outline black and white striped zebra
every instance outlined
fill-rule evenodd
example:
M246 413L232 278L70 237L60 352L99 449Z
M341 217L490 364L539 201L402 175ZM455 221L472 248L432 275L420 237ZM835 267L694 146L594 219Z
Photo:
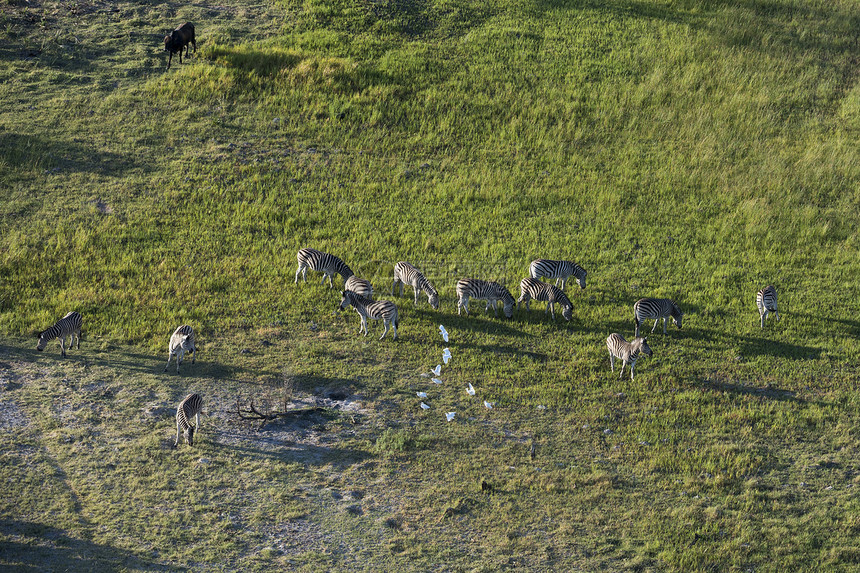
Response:
M635 364L641 352L652 357L652 351L647 342L647 338L637 337L631 342L626 341L623 336L617 333L613 333L608 336L606 342L610 357L611 370L614 372L614 361L616 357L622 360L622 365L619 379L623 377L623 373L625 365L630 364L630 370L631 380L634 380L634 374Z
M71 311L49 328L38 334L39 341L36 348L38 351L42 351L46 348L47 343L56 338L60 338L60 344L63 357L66 357L66 338L70 339L68 348L71 349L77 339L77 348L80 349L80 335L82 327L82 317L80 313Z
M779 321L779 316L777 308L777 291L771 284L758 291L756 297L756 303L760 313L761 323L761 328L764 328L765 320L770 312L773 312L776 316L777 321Z
M297 285L300 272L305 283L306 281L306 270L309 268L314 271L323 272L322 285L327 277L330 283L330 289L333 285L332 278L336 273L341 275L345 281L350 277L354 275L353 271L339 258L333 255L309 248L303 248L297 252L298 267L295 277L295 282Z
M194 393L187 396L180 403L177 408L176 419L177 432L175 442L173 448L178 447L180 432L189 446L193 446L194 433L199 430L199 418L202 408L202 397L198 394ZM193 425L189 422L193 416L195 422Z
M356 293L366 298L371 299L373 298L373 289L370 281L358 277L352 274L345 282L345 289Z
M681 330L683 313L674 301L667 299L644 298L637 301L633 306L634 316L635 336L639 337L640 324L646 319L656 319L652 331L656 329L658 322L662 317L664 334L667 332L666 321L670 316L676 326Z
M342 299L339 308L340 312L350 305L357 311L361 318L361 324L359 333L364 332L365 336L368 336L367 323L367 319L376 320L383 320L384 329L380 340L385 337L390 325L393 330L393 339L397 339L397 329L399 325L397 308L394 303L387 301L373 301L351 291L347 290L342 292Z
M186 352L192 355L192 365L195 361L196 351L195 337L193 329L190 325L180 325L173 333L170 338L168 348L168 359L163 371L166 371L170 363L171 358L176 354L176 364L177 374L179 374L179 368Z
M560 289L564 290L568 278L571 276L575 277L581 289L586 289L586 279L587 271L574 262L556 260L538 259L531 262L529 269L531 277L537 279L544 277L550 279L555 278L557 287L561 281Z
M520 284L520 289L521 295L516 303L518 307L520 303L525 302L525 306L528 311L531 299L548 302L547 308L545 312L550 312L554 321L555 319L553 304L558 303L562 308L562 315L569 322L572 317L572 303L561 289L551 284L545 283L535 278L527 277L522 280Z
M428 301L432 308L439 309L439 298L438 293L434 286L429 282L421 272L408 262L400 261L394 267L394 280L391 292L393 296L395 287L400 283L400 295L402 298L405 283L409 285L414 289L414 304L418 304L419 293L423 291L428 297Z
M462 308L468 316L468 303L470 298L483 299L487 301L485 312L492 306L495 314L498 317L497 304L500 300L503 304L503 312L507 318L512 318L515 300L508 290L503 286L495 282L469 278L465 278L459 280L456 286L456 291L458 299L458 316Z

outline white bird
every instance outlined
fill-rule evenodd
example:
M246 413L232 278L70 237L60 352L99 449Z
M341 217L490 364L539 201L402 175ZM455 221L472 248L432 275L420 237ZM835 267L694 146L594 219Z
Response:
M427 397L427 393L425 392L416 392L417 397L421 398L425 398Z
M441 364L437 364L436 367L430 372L433 374L437 377L441 375Z
M455 416L455 412L449 412L447 413L446 414L446 418L449 422L453 420Z
M474 396L476 393L476 392L472 384L470 382L466 391L470 396Z
M449 338L447 330L445 329L443 325L439 325L439 331L440 329L442 335L445 342L449 342Z
M450 348L445 348L442 355L444 363L447 365L447 364L452 357L452 355L449 349Z
M487 409L493 409L494 403L489 402L487 401L482 402Z
M442 384L442 380L438 378L431 378L432 382L436 384Z
M546 410L547 407L544 405L539 405L538 404L537 409L542 410Z
M423 402L420 403L421 408L427 410L425 409L430 409L430 406L426 404Z

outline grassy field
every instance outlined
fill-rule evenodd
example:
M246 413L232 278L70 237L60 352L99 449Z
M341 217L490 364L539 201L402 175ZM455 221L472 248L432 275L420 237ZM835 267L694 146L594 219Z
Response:
M860 5L852 0L570 0L373 0L284 0L181 3L77 0L0 0L0 481L0 567L12 571L304 570L309 571L852 571L860 564L858 337L860 174ZM498 280L513 293L537 257L575 260L589 271L585 291L569 286L575 318L552 321L538 302L506 321L473 302L471 316L457 316L454 285L463 276ZM311 271L308 283L294 284L297 249L309 246L338 255L401 310L400 338L359 337L356 312L338 313L339 293ZM632 303L644 296L673 297L684 311L684 326L648 336L655 355L638 361L636 381L610 373L604 340L613 331L632 338ZM441 310L389 294L393 265L401 259L415 263L441 291ZM63 360L55 343L38 354L34 335L74 308L84 315L83 343ZM175 405L192 390L205 396L196 446L173 449ZM199 351L196 363L162 373L169 333L182 322L196 327ZM196 25L199 50L167 71L163 35L187 19ZM754 293L769 283L779 289L780 317L760 329ZM437 385L424 375L440 362L444 346L454 354ZM284 414L264 424L247 413L252 403L259 412Z

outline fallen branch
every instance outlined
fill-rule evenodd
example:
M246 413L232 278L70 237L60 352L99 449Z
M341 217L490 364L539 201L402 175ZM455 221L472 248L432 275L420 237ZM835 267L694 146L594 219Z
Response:
M241 406L242 402L241 398L237 398L237 406L236 410L239 417L245 420L262 420L261 428L267 422L272 420L316 412L324 412L325 408L315 406L313 407L299 408L281 411L273 411L262 412L255 407L253 400L248 400L248 408L243 410Z

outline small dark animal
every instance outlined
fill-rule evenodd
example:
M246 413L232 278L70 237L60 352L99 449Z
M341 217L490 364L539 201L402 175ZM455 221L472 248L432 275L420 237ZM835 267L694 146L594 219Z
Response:
M184 47L187 57L190 49L189 44L193 45L194 51L196 53L195 28L190 22L186 22L174 30L168 35L164 37L165 50L170 53L167 69L169 69L172 61L172 55L178 52L180 64L182 61L182 51Z

